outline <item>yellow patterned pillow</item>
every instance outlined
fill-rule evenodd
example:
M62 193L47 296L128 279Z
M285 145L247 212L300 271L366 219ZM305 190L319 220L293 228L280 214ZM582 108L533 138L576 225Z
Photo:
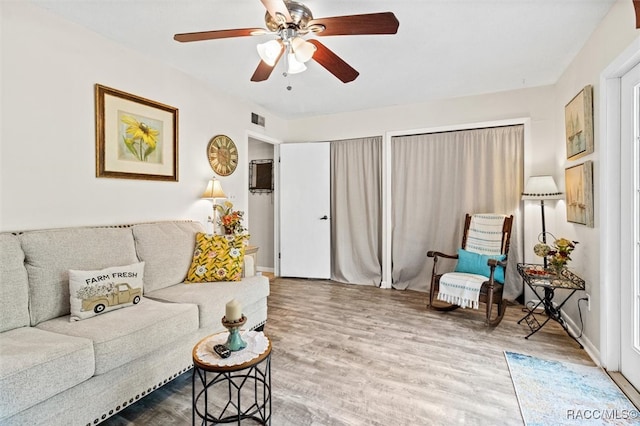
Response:
M196 245L191 266L187 275L185 282L189 283L223 281L239 281L242 276L245 247L248 242L248 235L211 235L203 233L196 233Z

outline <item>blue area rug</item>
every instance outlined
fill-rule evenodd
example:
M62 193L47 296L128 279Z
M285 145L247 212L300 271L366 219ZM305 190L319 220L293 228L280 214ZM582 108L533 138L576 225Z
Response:
M517 353L504 351L524 422L527 426L560 425L640 425L640 413L611 379L601 368L541 359Z

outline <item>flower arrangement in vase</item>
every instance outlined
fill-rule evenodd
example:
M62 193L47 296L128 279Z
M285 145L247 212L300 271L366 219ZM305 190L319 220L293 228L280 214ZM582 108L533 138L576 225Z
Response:
M578 243L578 241L572 241L565 238L557 238L549 233L554 238L554 242L550 245L541 242L534 246L534 253L539 256L547 259L551 269L558 275L571 259L570 255Z
M226 201L222 204L214 206L219 213L218 224L224 229L224 233L228 235L245 233L246 229L242 224L244 211L233 210L233 203Z

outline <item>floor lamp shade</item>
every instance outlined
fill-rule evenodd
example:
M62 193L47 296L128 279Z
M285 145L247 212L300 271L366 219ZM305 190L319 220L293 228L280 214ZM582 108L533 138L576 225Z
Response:
M531 176L528 180L522 195L522 200L545 200L558 199L562 198L562 193L558 191L557 186L552 176Z

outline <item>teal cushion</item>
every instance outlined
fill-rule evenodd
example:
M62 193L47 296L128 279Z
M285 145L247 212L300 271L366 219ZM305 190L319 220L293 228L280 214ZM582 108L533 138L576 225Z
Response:
M487 263L489 259L494 259L501 261L505 259L507 255L484 255L471 252L462 249L458 249L458 261L454 272L460 272L477 274L489 277L490 273L490 268ZM500 266L496 266L494 274L494 280L500 283L504 283L504 268Z

